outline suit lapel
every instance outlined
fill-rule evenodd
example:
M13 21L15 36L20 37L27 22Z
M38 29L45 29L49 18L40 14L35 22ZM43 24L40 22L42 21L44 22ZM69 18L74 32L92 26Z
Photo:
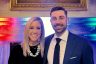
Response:
M67 43L65 53L64 57L63 64L67 64L68 61L71 55L74 45L73 43L72 43L74 39L73 35L69 32Z

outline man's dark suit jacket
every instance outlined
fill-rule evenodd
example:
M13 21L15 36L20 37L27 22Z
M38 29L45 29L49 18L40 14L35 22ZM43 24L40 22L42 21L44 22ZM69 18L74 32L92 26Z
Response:
M91 47L89 46L88 41L87 41L84 39L73 34L69 32L67 43L64 57L63 64L94 64L93 57L93 52ZM47 64L48 63L47 59L47 55L50 43L52 38L53 38L54 34L51 35L47 37L46 37L45 41L45 45L44 56L44 64Z

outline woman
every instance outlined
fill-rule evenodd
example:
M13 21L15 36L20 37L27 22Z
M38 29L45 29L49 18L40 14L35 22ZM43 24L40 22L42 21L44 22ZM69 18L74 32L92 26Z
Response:
M43 51L44 47L43 49L44 45L43 47L44 39L44 33L45 35L44 30L44 26L42 21L41 18L37 17L33 17L35 18L30 18L27 23L24 30L24 37L23 44L24 44L22 48L20 45L19 45L15 47L14 48L12 52L10 54L9 60L9 64L43 64L42 55L43 57ZM24 50L24 47L25 45L25 49ZM27 47L27 51L25 50L26 49Z

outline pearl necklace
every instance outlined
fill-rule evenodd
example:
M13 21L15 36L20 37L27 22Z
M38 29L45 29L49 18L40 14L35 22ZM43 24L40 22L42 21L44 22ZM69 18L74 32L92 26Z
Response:
M29 52L29 56L35 57L39 55L40 51L40 45L38 45L36 53L34 55L30 50Z

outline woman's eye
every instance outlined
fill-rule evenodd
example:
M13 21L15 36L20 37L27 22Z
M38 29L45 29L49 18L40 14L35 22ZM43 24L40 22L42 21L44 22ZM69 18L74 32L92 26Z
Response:
M37 27L37 29L40 29L40 27Z
M30 27L29 29L35 29L34 27ZM40 27L36 27L36 29L41 29Z
M28 28L31 29L35 29L32 27Z

